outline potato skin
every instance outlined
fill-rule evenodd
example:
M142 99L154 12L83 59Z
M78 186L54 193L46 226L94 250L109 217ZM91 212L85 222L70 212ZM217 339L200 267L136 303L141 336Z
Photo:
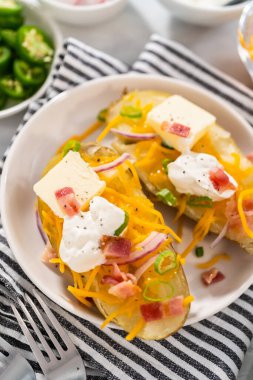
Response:
M146 323L145 326L138 335L139 338L151 340L159 340L165 338L175 332L182 327L189 313L190 306L186 306L185 311L182 315L174 317L165 318L160 321ZM59 254L59 242L61 238L61 231L55 227L55 221L62 223L63 221L55 215L49 207L40 199L38 199L38 211L43 225L44 222L44 211L50 216L52 223L47 224L47 231L51 232L48 236L51 244L55 251ZM101 156L115 155L115 151L110 148L106 148L92 143L87 144L82 144L82 154L85 154L87 158L96 159ZM186 298L189 294L189 290L186 278L180 263L179 262L176 276L171 277L176 291L175 295L182 295ZM131 318L128 314L121 315L114 319L113 322L128 332L131 330L141 317L139 307L131 314ZM120 305L113 306L94 298L93 300L98 309L105 318L118 308ZM50 160L42 175L44 175L59 162L62 157L59 153ZM101 281L101 275L98 274L94 282L91 287L92 291L100 292L102 286ZM142 191L138 189L139 195L144 195ZM170 245L167 249L172 249Z
M239 149L229 132L228 132L218 125L214 125L208 132L208 137L224 161L228 161L231 160L231 153L236 153L240 155L240 161L243 168L249 168L252 164ZM240 233L235 229L229 229L227 232L226 237L230 240L237 242L246 252L252 255L253 253L253 240L245 234ZM112 145L119 153L129 152L134 159L135 154L135 143L124 140L122 137L116 137ZM155 91L140 91L135 93L135 96L139 99L144 99L144 104L152 102L153 97L155 100L155 104L159 103L165 98L169 96L169 94L161 94ZM143 184L150 193L151 194L155 195L158 190L154 186L148 179L148 173L141 169L136 168L139 176ZM189 207L187 205L184 214L195 221L198 221L201 217L203 213L200 209ZM223 225L216 222L211 225L210 231L218 235L222 231ZM119 110L122 99L116 104L112 105L109 115L115 116L117 108ZM248 182L253 182L253 175L251 174L248 179Z

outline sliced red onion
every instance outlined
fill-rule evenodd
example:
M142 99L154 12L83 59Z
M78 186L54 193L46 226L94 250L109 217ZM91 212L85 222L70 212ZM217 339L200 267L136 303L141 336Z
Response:
M153 252L167 239L167 235L163 233L153 232L152 232L147 239L138 245L137 246L137 250L131 253L129 257L123 258L123 257L110 260L106 261L105 265L113 265L113 263L117 263L119 265L127 264L128 263L132 263L149 254Z
M226 234L228 227L229 222L227 222L222 229L220 233L211 244L210 247L211 249L215 247L223 238Z
M119 135L123 136L129 139L138 140L150 140L155 138L159 136L158 135L154 133L136 133L124 131L114 128L112 128L111 131L112 132Z
M93 166L93 170L98 173L98 172L102 172L105 171L110 170L120 165L126 161L126 160L130 158L130 154L126 153L123 153L122 155L115 160L109 163L102 165L94 167Z
M36 209L36 222L38 230L44 243L47 244L48 239L47 238L46 234L45 234L41 224L41 219L40 219L38 211Z
M138 281L140 278L152 264L154 264L155 261L157 257L157 255L155 256L153 256L148 260L140 267L138 269L135 273L136 280Z

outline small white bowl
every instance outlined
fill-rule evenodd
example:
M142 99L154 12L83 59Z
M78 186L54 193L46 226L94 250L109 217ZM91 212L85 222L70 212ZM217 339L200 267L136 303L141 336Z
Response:
M239 17L242 11L245 6L245 2L235 5L226 6L222 5L218 6L210 6L196 5L188 3L184 0L160 0L174 15L180 19L189 23L200 25L215 25L230 21Z
M251 2L245 7L240 19L239 24L238 31L239 29L238 38L238 51L241 59L251 77L252 81L253 79L253 61L250 55L248 50L242 46L239 35L239 32L242 36L245 42L246 46L249 45L251 39L253 35L253 2Z
M75 25L87 25L96 24L107 20L113 17L123 9L127 2L127 0L108 0L104 3L95 5L72 5L66 4L56 0L40 0L43 5L44 5L45 9L49 11L52 16L59 21L70 24Z
M50 82L52 78L52 70L60 47L62 42L62 37L59 28L56 24L47 13L43 12L42 8L36 0L20 0L20 2L24 8L25 24L29 24L37 26L44 30L49 36L52 40L54 45L55 51L54 59L46 80L36 93L31 97L23 101L16 103L10 101L9 106L6 108L0 111L0 119L8 117L20 112L26 108L27 108L30 103L37 98L39 98L44 93Z

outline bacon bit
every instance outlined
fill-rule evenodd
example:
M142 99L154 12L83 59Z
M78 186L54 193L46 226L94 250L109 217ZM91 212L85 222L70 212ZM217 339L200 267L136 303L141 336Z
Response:
M253 164L253 152L251 153L246 156L248 160L250 160Z
M61 208L64 213L71 217L78 213L80 209L80 206L75 196L73 188L69 187L65 187L61 189L60 189L55 192L55 195Z
M116 263L114 263L113 266L113 271L111 275L106 275L102 278L101 282L102 284L106 284L115 285L124 281L126 281L130 280L132 283L133 284L137 284L137 280L135 276L134 275L130 273L126 273L121 271Z
M206 286L208 286L214 283L222 281L225 277L218 269L214 268L210 269L210 270L203 273L202 273L201 277L203 282Z
M169 315L173 316L182 315L184 312L184 308L183 304L184 298L183 296L178 296L173 298L168 301L169 311Z
M131 247L131 241L122 237L111 236L103 235L100 241L101 243L101 248L103 252L106 257L125 257L130 255Z
M210 175L210 179L213 185L216 190L222 192L229 189L234 190L236 187L231 183L229 178L227 174L225 173L223 169L219 168L214 168L216 169L211 170L209 174Z
M164 121L161 126L161 128L162 130L175 135L186 138L187 136L188 138L191 128L182 124L174 122L175 123L171 123L167 121Z
M242 226L241 220L238 212L237 205L237 201L235 196L229 199L226 204L226 209L225 214L227 218L229 225L228 225L230 229L236 229L238 234L241 233L239 234L245 235L245 232ZM249 226L252 226L253 222L253 200L251 199L245 199L243 202L243 208L245 212Z
M162 319L164 315L163 310L163 304L159 302L153 302L155 303L144 304L140 306L140 308L141 314L145 321L148 322L154 321Z
M101 282L102 284L106 284L115 285L119 283L120 282L122 281L119 281L115 278L111 276L107 275L106 275L102 278Z
M129 281L124 281L119 283L119 284L112 286L108 291L108 293L122 299L126 299L130 297L134 296L138 293L139 293L141 289L137 286L132 283L131 280L127 280Z
M49 263L51 259L56 258L58 257L56 252L52 247L50 243L47 243L43 252L42 257L42 261L45 263Z

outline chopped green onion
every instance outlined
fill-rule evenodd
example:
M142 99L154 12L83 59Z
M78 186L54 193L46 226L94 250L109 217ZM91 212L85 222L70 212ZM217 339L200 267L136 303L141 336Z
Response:
M162 281L158 280L153 280L149 282L148 283L144 289L143 293L143 297L145 300L150 301L157 302L166 300L171 298L174 294L174 289L173 285L169 282ZM163 294L167 294L163 297L159 297L159 293Z
M173 150L174 150L174 148L163 141L162 142L162 146L168 149Z
M165 188L156 193L157 198L166 204L170 206L175 206L177 202L177 198L175 197L171 191Z
M204 254L204 248L201 246L197 247L196 246L195 253L197 257L202 257Z
M129 216L127 212L125 212L125 218L123 224L116 230L114 234L115 236L119 236L124 230L127 227L129 219Z
M130 105L128 106L124 106L121 108L120 115L124 117L135 119L136 118L140 118L142 117L142 113L141 109L138 108Z
M195 196L191 196L187 202L187 205L194 207L212 208L213 208L213 200L210 198L206 196L201 196L197 197Z
M166 273L172 269L175 269L177 266L177 257L175 252L168 250L164 250L166 251L161 252L155 261L154 266L157 273L162 275Z
M69 140L66 144L63 149L63 156L64 156L71 150L75 152L78 152L80 150L81 144L79 141L75 140Z
M99 113L97 117L97 120L101 122L105 122L106 121L107 113L108 113L108 109L102 109Z
M168 168L167 167L170 162L172 162L172 159L168 158L167 158L163 160L162 163L163 168L166 174L168 174Z

